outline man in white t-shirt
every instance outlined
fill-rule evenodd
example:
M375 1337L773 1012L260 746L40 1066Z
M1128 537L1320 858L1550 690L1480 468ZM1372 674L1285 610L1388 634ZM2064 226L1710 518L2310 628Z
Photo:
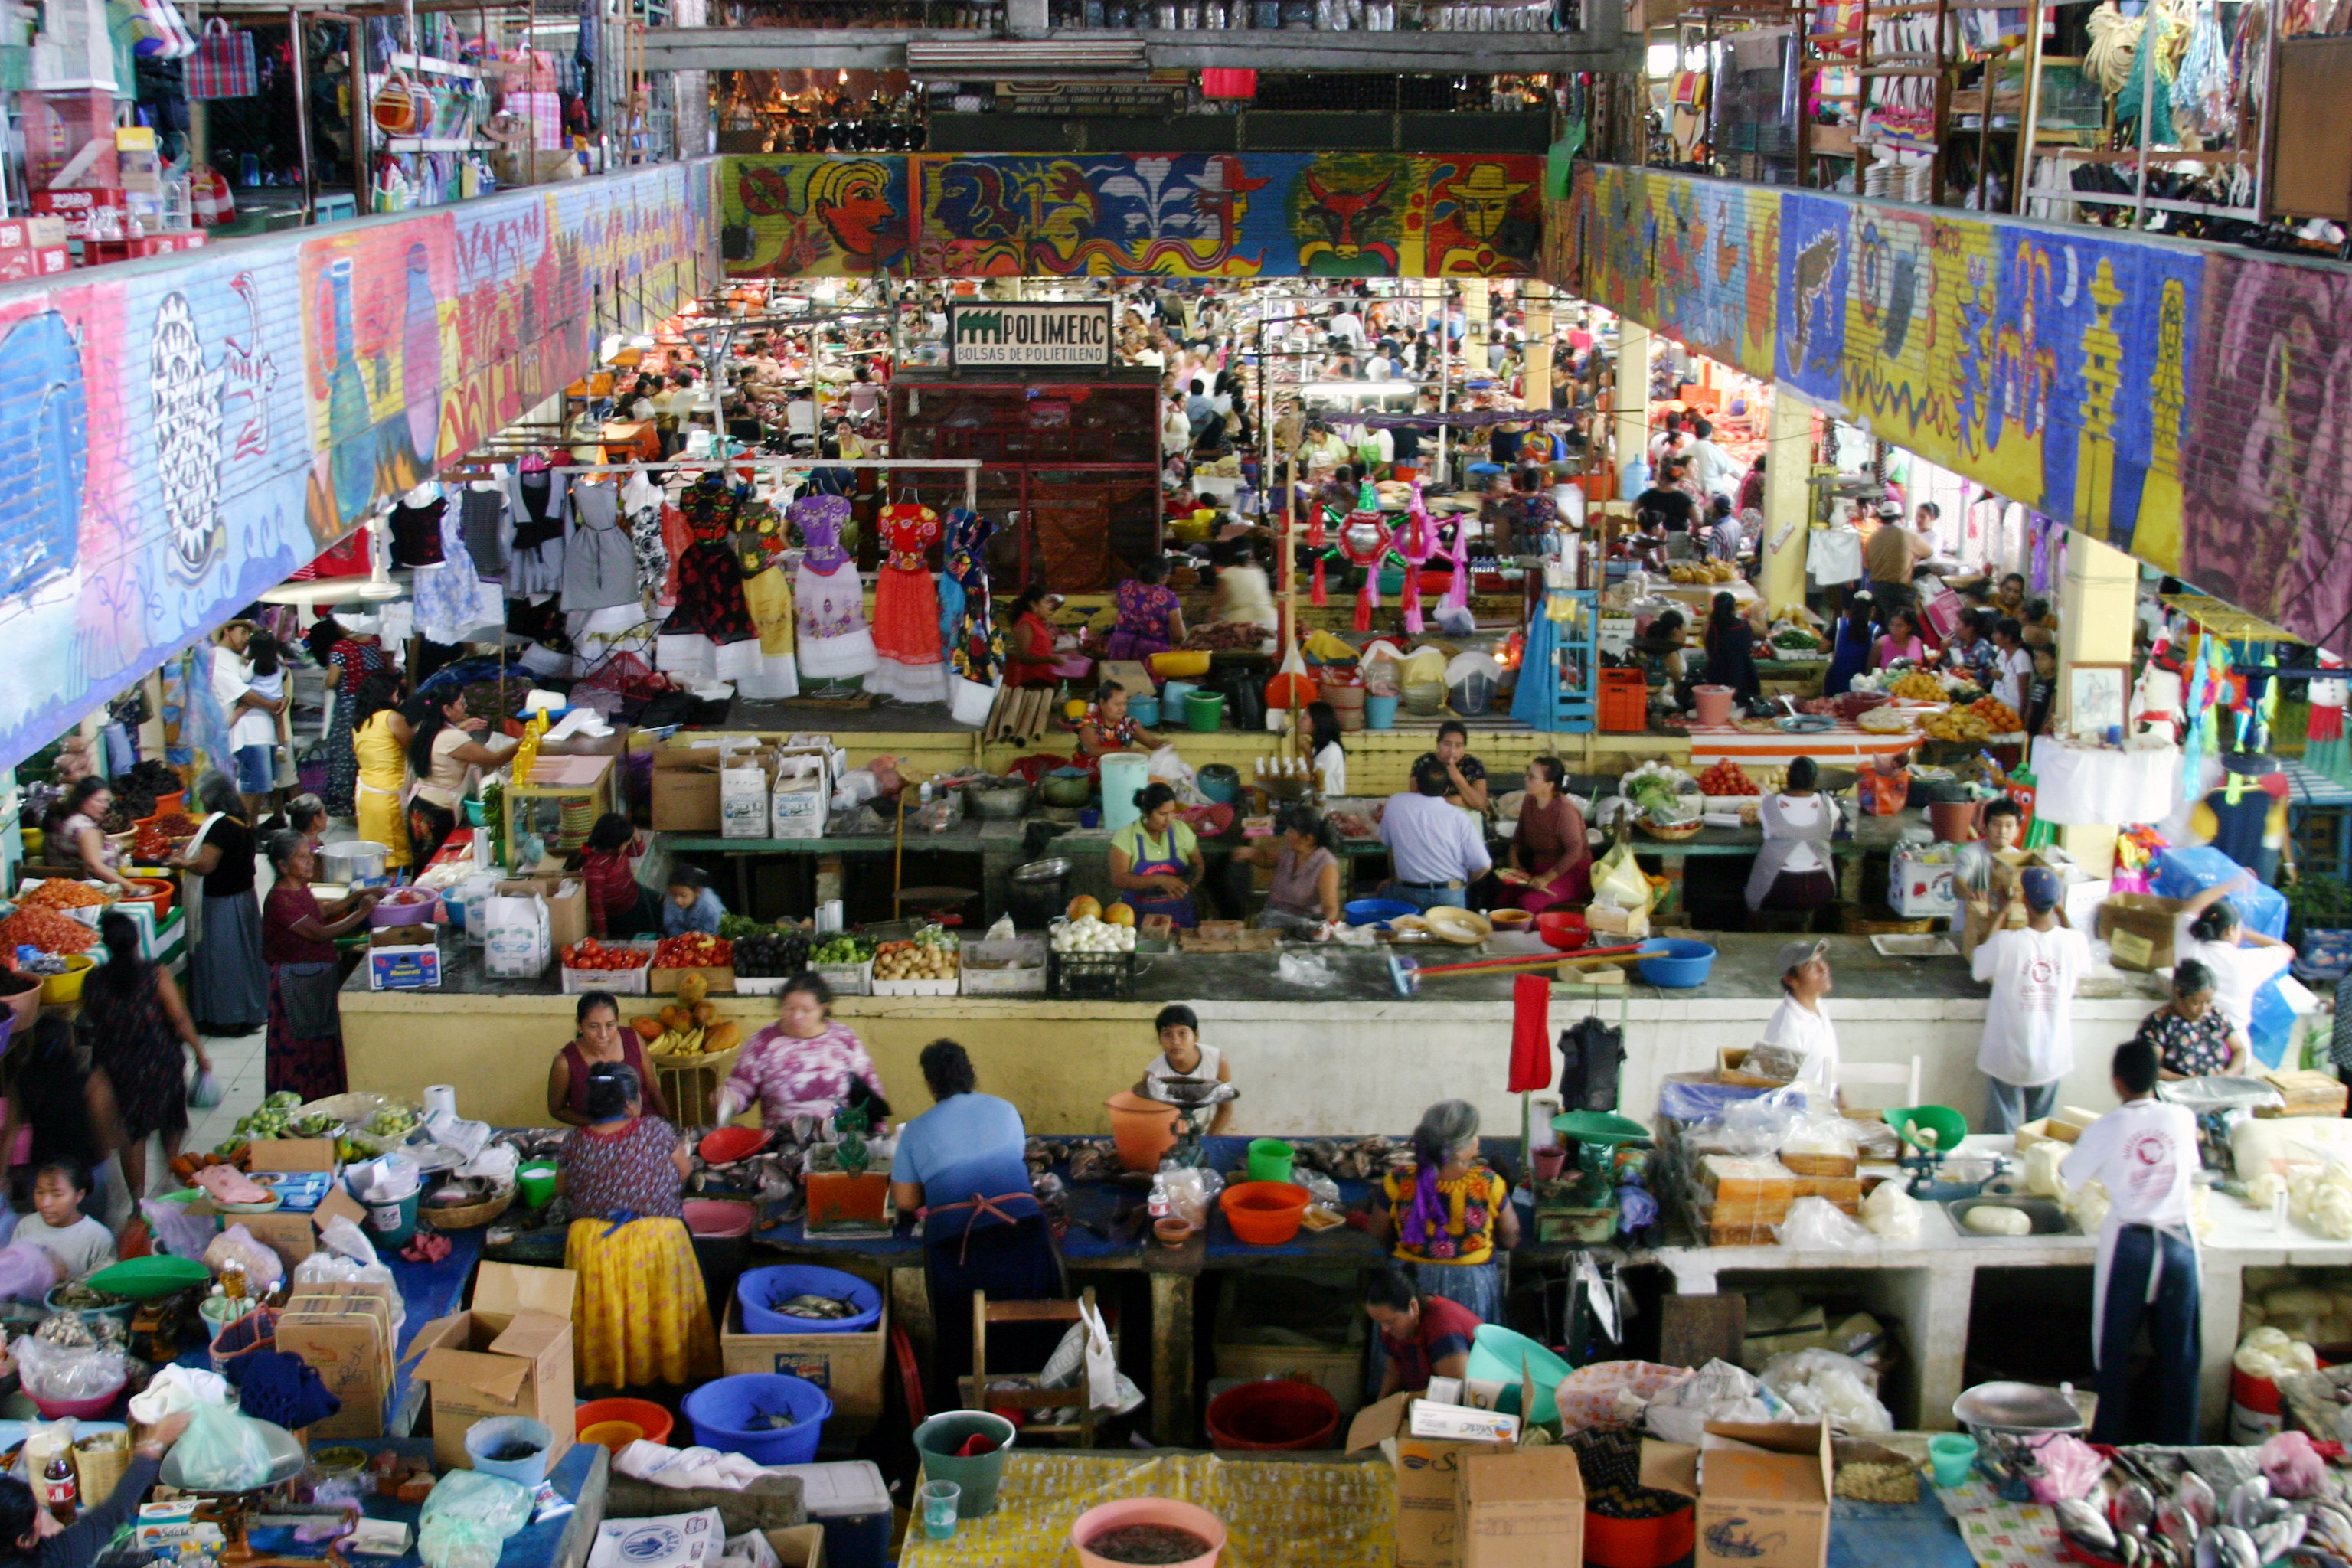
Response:
M2116 1048L2111 1072L2120 1105L2084 1129L2060 1170L2070 1190L2098 1179L2111 1200L2102 1226L2095 1270L2093 1340L2099 1401L2091 1442L2184 1445L2197 1442L2200 1348L2200 1276L2188 1209L2191 1180L2200 1164L2195 1117L2188 1108L2156 1099L2160 1058L2151 1042L2137 1038ZM2160 1388L2157 1422L2145 1432L2127 1428L2132 1351L2144 1324L2147 1329Z
M1327 322L1327 330L1329 336L1340 339L1348 343L1351 352L1360 352L1365 342L1365 328L1361 318L1352 308L1342 306L1334 310Z
M1683 453L1689 477L1710 495L1733 496L1742 475L1738 465L1712 438L1713 426L1702 417L1691 422L1692 443Z
M1825 1014L1823 1000L1833 986L1825 940L1816 939L1785 944L1778 955L1784 997L1767 1022L1761 1042L1802 1053L1796 1078L1834 1091L1839 1063L1839 1053L1835 1028Z
M2054 1105L2059 1082L2074 1067L2072 1005L2077 986L2091 959L2084 934L2065 924L2058 908L2062 889L2054 872L2030 867L2020 875L2018 892L2028 911L2028 923L2021 928L1998 929L1977 950L1972 961L1973 977L1992 986L1977 1064L1988 1079L1989 1095L1986 1131L2012 1132L2023 1123L2047 1116ZM2005 904L1995 926L2005 924L2008 911Z

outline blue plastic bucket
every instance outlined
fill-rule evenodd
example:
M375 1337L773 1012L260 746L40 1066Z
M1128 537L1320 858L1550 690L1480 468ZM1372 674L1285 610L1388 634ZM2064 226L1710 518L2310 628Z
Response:
M1385 731L1393 727L1400 701L1399 696L1367 693L1362 703L1365 726L1368 730Z
M757 1334L813 1334L862 1332L873 1329L881 1316L882 1298L879 1287L845 1272L815 1266L785 1264L748 1270L738 1279L737 1293L745 1331ZM848 1299L860 1309L855 1316L837 1320L813 1320L782 1314L773 1310L774 1304L800 1294L814 1294Z
M781 1373L750 1373L721 1377L688 1394L681 1407L693 1426L695 1442L726 1452L739 1453L762 1466L805 1464L815 1459L824 1423L833 1415L834 1405L824 1390L807 1380ZM762 1419L772 1415L789 1415L791 1424L781 1429L770 1428Z
M1638 967L1644 981L1663 988L1692 988L1705 984L1717 951L1706 942L1683 938L1658 938L1643 942L1638 956Z
M1343 916L1349 925L1377 925L1384 929L1387 921L1404 916L1421 913L1419 906L1401 900L1369 898L1350 901L1343 906Z
M546 1475L553 1435L550 1426L530 1417L506 1416L479 1421L467 1429L463 1442L472 1468L481 1473L509 1480L527 1488L535 1487ZM523 1459L498 1460L488 1456L517 1441L537 1445L534 1452Z
M1128 715L1134 722L1147 729L1156 728L1160 723L1161 710L1160 700L1155 696L1130 696L1128 700Z

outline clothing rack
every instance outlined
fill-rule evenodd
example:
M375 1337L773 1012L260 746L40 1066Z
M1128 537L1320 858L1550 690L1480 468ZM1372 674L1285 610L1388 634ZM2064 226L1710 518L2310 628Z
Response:
M886 470L960 470L964 474L966 508L977 511L977 478L983 464L978 459L897 459L882 458L833 459L761 456L681 459L614 463L551 465L551 470L566 475L700 472L735 468L782 471L839 468ZM464 479L490 477L498 467L481 460L468 460L441 471L441 479Z

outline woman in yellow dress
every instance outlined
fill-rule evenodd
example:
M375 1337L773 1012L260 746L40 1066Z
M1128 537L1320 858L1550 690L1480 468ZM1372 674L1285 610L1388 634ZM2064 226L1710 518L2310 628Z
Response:
M358 837L387 847L386 868L404 868L412 863L412 856L403 802L409 778L406 751L414 731L398 710L402 682L398 674L385 670L367 677L354 700L352 743L358 766L354 803Z
M584 1385L618 1388L695 1383L719 1374L717 1342L699 1268L682 1215L682 1185L692 1166L687 1142L668 1121L643 1113L643 1089L636 1071L624 1063L598 1063L588 1074L585 1091L587 1125L572 1131L559 1159L559 1177L575 1216L567 1234L565 1267L578 1275L580 1292L575 1326L577 1378Z

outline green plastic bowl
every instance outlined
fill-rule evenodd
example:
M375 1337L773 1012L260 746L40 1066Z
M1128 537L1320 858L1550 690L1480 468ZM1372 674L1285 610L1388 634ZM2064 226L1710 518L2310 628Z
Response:
M1967 1133L1965 1116L1954 1109L1934 1105L1924 1105L1918 1107L1888 1109L1882 1113L1885 1121L1905 1143L1914 1148L1923 1147L1914 1134L1918 1128L1931 1129L1935 1134L1934 1149L1940 1152L1950 1152L1958 1149Z
M1608 1111L1578 1110L1559 1114L1552 1120L1551 1127L1569 1141L1612 1144L1649 1142L1652 1136L1650 1130L1638 1122Z
M209 1283L212 1273L202 1260L154 1255L120 1262L92 1275L86 1282L94 1289L137 1300L149 1300Z
M1518 1409L1522 1381L1533 1382L1536 1409L1528 1417L1538 1423L1557 1419L1556 1388L1573 1368L1567 1361L1532 1339L1496 1324L1484 1324L1475 1333L1467 1370L1468 1377L1505 1384L1500 1407L1509 1414L1522 1414Z

